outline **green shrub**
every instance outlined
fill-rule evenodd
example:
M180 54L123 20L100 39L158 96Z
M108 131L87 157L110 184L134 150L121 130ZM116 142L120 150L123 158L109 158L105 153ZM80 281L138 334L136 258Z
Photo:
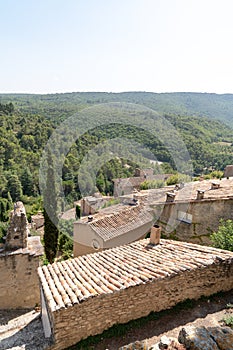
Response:
M64 233L60 233L58 241L58 248L62 255L62 259L66 260L67 259L72 257L73 251L73 239L68 235Z
M115 198L111 199L110 200L105 202L105 204L100 208L103 209L109 207L113 205L119 204L120 202L120 200L118 199L113 199Z
M75 208L75 216L77 220L80 219L81 215L81 207L78 205L76 205Z
M233 222L232 220L228 220L224 221L222 218L220 221L220 225L217 232L213 232L213 233L210 237L210 238L213 243L214 247L226 250L233 251Z
M169 177L166 182L166 185L171 186L169 185L173 185L183 182L189 182L191 181L191 177L189 175L183 174L177 174L179 173L175 174Z
M233 328L233 314L228 314L230 315L225 316L222 321L226 324L225 325L230 327Z
M140 188L142 190L152 189L161 188L165 186L165 182L162 180L145 180L145 181L141 183Z
M218 170L214 171L208 174L204 175L204 179L222 179L224 175L225 174L221 171L216 171Z
M8 223L6 222L0 222L0 243L4 243L3 237L6 236L8 227Z

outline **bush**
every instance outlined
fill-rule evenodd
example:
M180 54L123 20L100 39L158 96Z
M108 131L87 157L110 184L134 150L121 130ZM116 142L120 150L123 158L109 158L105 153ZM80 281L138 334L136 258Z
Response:
M4 243L3 237L6 236L8 227L8 223L6 222L0 222L0 243Z
M226 250L233 251L233 222L232 220L228 220L224 221L222 218L220 221L220 225L217 232L214 232L210 237L210 238L213 243L214 247Z
M113 205L119 204L120 202L120 200L118 199L113 199L115 198L111 199L110 200L105 202L105 204L100 208L103 209L109 207Z
M166 182L166 185L171 186L169 185L173 185L183 182L189 182L191 181L191 177L189 175L183 174L177 174L179 173L175 174L169 177Z
M214 171L208 174L204 175L204 179L222 179L224 175L225 174L221 171L216 171L218 170Z
M75 220L71 219L72 220L60 220L59 223L59 232L58 245L58 249L61 253L61 259L63 259L65 260L72 257L73 253L73 224Z
M140 188L142 190L152 189L161 188L165 186L165 182L162 180L145 180L145 181L141 183Z
M62 255L63 260L64 259L67 259L71 257L72 257L73 251L73 241L71 237L64 233L60 233L58 241L58 248Z
M231 315L225 316L222 321L226 324L225 325L230 327L233 328L233 314Z

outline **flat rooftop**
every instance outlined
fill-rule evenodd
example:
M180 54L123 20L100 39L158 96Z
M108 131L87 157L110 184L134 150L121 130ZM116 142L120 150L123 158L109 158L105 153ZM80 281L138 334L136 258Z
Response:
M190 192L190 197L188 197L192 200L195 200L197 195L197 190L205 191L203 200L227 198L233 198L233 178L229 178L229 179L224 178L221 180L213 179L209 180L197 181L185 184L185 187L177 192L176 200L186 200L188 195L188 192ZM213 183L219 184L219 188L213 189L211 189L212 182Z
M145 239L126 245L114 248L101 252L82 256L61 262L54 263L50 265L39 267L38 272L42 287L51 311L55 311L64 308L71 307L76 304L82 303L95 296L113 293L124 289L157 280L166 279L176 275L188 271L203 269L211 265L216 265L223 262L229 263L233 263L233 252L226 251L204 246L189 243L167 240L161 240L160 245L151 245L148 239Z
M199 181L189 182L191 183L185 183L183 188L182 188L177 191L175 190L175 186L168 186L163 188L140 191L141 196L144 196L147 200L149 205L158 203L162 203L166 202L166 193L174 191L175 195L175 199L174 202L186 202L193 201L197 200L197 190L204 191L204 197L202 201L206 200L233 199L233 177L228 179L224 178L221 180L215 179ZM219 188L211 189L212 183L219 184Z

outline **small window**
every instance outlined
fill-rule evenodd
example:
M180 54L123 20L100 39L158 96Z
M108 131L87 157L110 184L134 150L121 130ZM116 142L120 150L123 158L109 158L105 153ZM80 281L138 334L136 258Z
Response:
M14 236L14 240L19 239L19 235L15 235L17 236Z
M178 212L178 220L186 223L191 224L192 222L192 215L185 212L179 211Z

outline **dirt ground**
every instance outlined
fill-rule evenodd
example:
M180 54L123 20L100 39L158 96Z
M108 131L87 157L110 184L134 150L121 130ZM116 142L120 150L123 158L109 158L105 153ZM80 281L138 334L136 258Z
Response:
M157 320L149 321L143 326L139 328L133 328L129 331L123 337L117 336L107 339L102 339L101 342L93 346L93 350L117 350L121 347L137 340L147 340L149 347L159 341L162 335L177 337L181 328L187 325L204 326L216 326L220 325L221 321L226 314L230 312L233 313L232 309L227 308L227 304L233 304L233 290L208 300L201 300L195 301L193 309L171 310L167 313ZM44 350L49 345L44 336L41 321L38 312L22 310L23 311L0 311L0 350Z

